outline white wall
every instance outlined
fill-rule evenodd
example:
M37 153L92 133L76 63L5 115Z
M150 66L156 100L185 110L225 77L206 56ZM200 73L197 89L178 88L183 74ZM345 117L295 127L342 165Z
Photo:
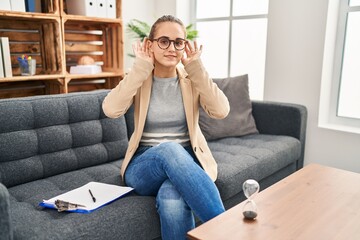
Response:
M360 135L325 129L318 127L319 101L321 83L324 40L325 35L328 0L270 0L269 6L268 37L266 66L264 99L267 100L297 103L305 105L308 109L307 135L305 153L305 164L312 163L319 163L325 165L336 167L360 173Z
M154 11L155 13L155 0L122 0L122 14L124 26L124 70L126 71L131 67L133 62L133 58L129 57L128 54L133 54L132 47L132 43L135 41L127 31L126 26L131 19L136 19L147 22L147 23L152 24L155 20Z
M156 18L160 17L163 15L173 15L181 19L186 26L190 23L190 10L189 12L190 6L190 1L192 0L155 0L155 14Z

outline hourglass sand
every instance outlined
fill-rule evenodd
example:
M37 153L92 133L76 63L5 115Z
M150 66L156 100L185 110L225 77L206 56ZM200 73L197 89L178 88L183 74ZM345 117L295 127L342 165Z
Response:
M257 216L258 215L257 211L257 207L256 204L253 199L259 191L260 187L258 182L252 179L248 179L250 180L246 180L243 184L243 191L245 195L247 198L247 200L243 208L243 214L246 219L254 220Z

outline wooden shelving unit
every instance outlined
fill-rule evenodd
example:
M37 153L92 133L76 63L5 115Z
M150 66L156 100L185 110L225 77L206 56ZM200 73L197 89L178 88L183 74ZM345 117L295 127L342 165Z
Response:
M0 98L63 93L78 91L86 91L104 88L113 88L123 78L123 25L121 13L121 0L116 1L116 19L80 16L67 14L66 5L66 0L45 0L43 4L42 13L0 11L0 37L9 37L13 77L7 78L0 78ZM81 56L92 56L96 63L102 65L103 72L99 74L70 74L70 67L76 65ZM36 76L20 76L19 66L16 58L24 54L28 55L37 61Z

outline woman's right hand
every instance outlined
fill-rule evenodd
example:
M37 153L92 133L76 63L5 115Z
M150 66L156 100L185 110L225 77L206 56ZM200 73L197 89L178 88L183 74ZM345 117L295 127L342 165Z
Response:
M134 53L136 57L150 62L152 64L154 64L154 56L153 52L149 49L147 42L149 41L147 37L145 37L142 43L141 43L139 39L138 41L132 44L132 46Z

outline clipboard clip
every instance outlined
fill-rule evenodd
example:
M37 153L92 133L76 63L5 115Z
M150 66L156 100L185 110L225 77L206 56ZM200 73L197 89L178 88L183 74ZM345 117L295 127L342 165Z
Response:
M86 206L80 204L72 203L57 199L56 201L55 199L55 207L57 208L58 212L61 212L71 210L75 210L79 208L79 207L82 208L86 208Z

